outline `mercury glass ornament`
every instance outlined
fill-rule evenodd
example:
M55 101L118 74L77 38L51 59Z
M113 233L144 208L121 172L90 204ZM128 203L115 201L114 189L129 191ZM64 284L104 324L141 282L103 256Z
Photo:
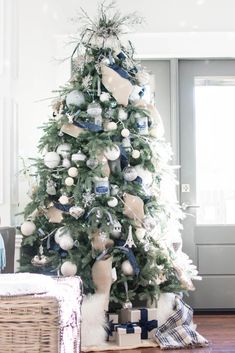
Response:
M78 206L72 206L69 210L69 214L76 219L80 218L83 215L85 211L82 207Z
M97 102L93 102L89 104L87 108L87 114L93 118L94 118L101 115L102 111L102 109L99 103Z
M134 167L129 166L125 168L124 168L123 172L123 176L126 181L132 181L136 179L138 175L135 169L134 168Z
M97 159L91 159L91 158L87 160L86 165L92 170L94 169L98 166L99 162Z
M87 159L87 156L80 151L76 152L78 153L72 154L71 159L73 162L77 162L84 161Z
M46 192L50 195L56 195L56 183L52 180L48 180L46 186Z
M113 161L119 158L120 154L120 150L118 146L116 145L111 146L113 147L109 147L104 150L104 154L107 159Z
M57 148L56 152L64 158L66 158L70 155L71 149L71 145L67 143L63 143L65 144L60 144Z
M74 179L71 177L67 177L65 180L65 184L66 186L70 186L74 185Z

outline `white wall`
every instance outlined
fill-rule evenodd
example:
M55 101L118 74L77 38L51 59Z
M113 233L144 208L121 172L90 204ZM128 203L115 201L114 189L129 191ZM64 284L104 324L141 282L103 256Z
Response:
M18 145L18 155L23 158L35 155L40 132L37 127L50 116L50 100L42 100L53 96L51 91L67 81L69 77L69 60L61 65L53 59L60 59L70 55L73 47L65 46L65 40L69 34L76 32L77 25L71 22L70 18L75 17L81 5L93 17L96 12L97 0L0 0L0 48L5 47L4 51L0 51L0 111L2 110L0 125L4 139L3 145L0 150L0 165L2 153L2 171L0 179L0 214L5 225L18 223L19 219L14 217L14 213L23 209L25 204L28 200L26 195L28 187L26 179L21 176L17 185L15 175L16 169L15 150ZM137 11L146 18L145 25L137 29L138 33L130 34L138 53L141 58L201 57L235 57L235 23L234 18L235 0L148 0L144 1L128 0L118 0L117 4L122 13ZM1 194L5 195L1 204Z

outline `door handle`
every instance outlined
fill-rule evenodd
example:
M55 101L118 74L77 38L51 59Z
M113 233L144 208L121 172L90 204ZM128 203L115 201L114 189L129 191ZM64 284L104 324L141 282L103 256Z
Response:
M201 206L199 205L188 204L187 202L183 202L181 205L182 210L184 211L188 209L189 208L198 208Z

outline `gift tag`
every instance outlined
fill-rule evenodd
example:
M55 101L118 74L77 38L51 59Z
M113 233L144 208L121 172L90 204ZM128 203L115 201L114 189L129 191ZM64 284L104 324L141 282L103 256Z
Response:
M73 137L76 138L82 133L84 132L84 129L74 125L75 124L64 124L61 128L61 132L68 134L68 135Z

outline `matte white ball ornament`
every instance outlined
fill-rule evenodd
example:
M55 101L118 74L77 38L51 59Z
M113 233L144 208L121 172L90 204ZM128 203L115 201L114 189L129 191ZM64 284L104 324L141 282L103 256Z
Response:
M66 195L62 195L59 199L59 202L63 205L65 205L69 203L69 199Z
M71 178L72 176L72 178L77 177L78 173L78 169L75 167L71 167L70 169L69 167L68 174Z
M25 236L29 236L33 234L36 230L36 225L31 221L25 221L21 226L21 233Z
M69 93L68 94L66 98L66 105L70 108L71 106L75 106L80 107L85 101L84 94L82 92L75 90L74 90Z
M67 143L63 143L65 144L60 144L57 148L56 152L64 158L66 158L70 155L71 149L71 145Z
M48 152L44 157L44 163L48 168L53 169L57 167L60 163L60 157L58 153L54 152Z
M65 261L62 265L60 269L63 276L75 276L77 272L77 266L75 264L70 261Z
M72 186L74 183L74 179L71 177L67 177L65 180L65 185L68 186Z
M117 129L117 123L113 122L108 122L106 126L107 131L112 131Z
M104 154L107 159L113 161L118 159L120 155L120 150L118 146L116 145L111 146L113 147L109 147L104 150Z
M114 197L110 198L110 199L107 203L109 207L116 207L118 204L118 199L115 197Z
M139 150L135 150L135 148L132 152L132 158L137 159L140 157L140 151Z
M74 241L71 236L66 235L62 235L59 240L59 244L60 248L66 251L71 250L73 248L74 242Z
M126 138L127 137L131 134L130 133L129 129L125 128L123 129L122 129L121 133L122 137Z
M126 261L122 262L121 267L123 274L127 276L131 276L134 275L134 270L129 260L124 260Z
M61 236L66 236L71 238L71 234L69 229L67 227L63 226L63 227L58 228L56 232L55 231L54 239L57 244L59 244L60 240L63 237Z

